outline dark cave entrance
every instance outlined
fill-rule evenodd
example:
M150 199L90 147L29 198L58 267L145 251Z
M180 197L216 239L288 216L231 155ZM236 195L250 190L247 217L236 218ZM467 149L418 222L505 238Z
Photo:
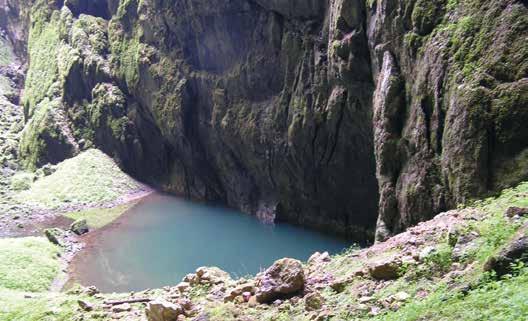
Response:
M102 18L106 20L111 19L112 15L109 5L108 0L68 0L65 4L77 18L81 14L85 14L93 16Z

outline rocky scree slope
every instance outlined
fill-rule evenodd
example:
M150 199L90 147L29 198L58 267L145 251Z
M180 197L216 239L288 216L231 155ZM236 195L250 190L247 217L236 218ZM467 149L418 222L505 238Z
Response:
M445 321L458 320L472 321L489 320L525 320L528 313L528 267L528 183L523 183L515 188L506 190L498 197L475 202L472 207L448 211L374 246L362 249L352 248L339 255L331 256L326 253L316 253L305 263L286 258L278 260L270 267L253 277L233 279L225 272L215 267L201 267L187 276L178 285L129 293L99 293L95 287L75 287L66 292L52 293L44 291L58 269L56 252L64 253L64 248L54 247L42 239L22 238L0 242L0 255L7 264L2 266L5 272L0 280L0 319L5 320L86 320L211 321L298 321L317 320L321 321L366 320L370 321L417 320ZM66 244L62 238L65 234L59 233L56 240L62 247ZM19 273L30 266L35 273ZM19 265L21 255L27 264L23 266Z
M263 1L259 0L171 1L99 0L89 7L82 1L4 0L1 28L24 31L7 33L13 43L27 42L27 56L19 50L29 64L22 101L26 122L19 149L25 166L33 169L48 163L56 163L94 145L116 158L127 171L168 191L203 200L218 201L268 219L286 220L361 238L377 224L377 239L382 239L469 199L517 183L528 176L528 79L528 9L525 1L513 0L488 1L474 0Z

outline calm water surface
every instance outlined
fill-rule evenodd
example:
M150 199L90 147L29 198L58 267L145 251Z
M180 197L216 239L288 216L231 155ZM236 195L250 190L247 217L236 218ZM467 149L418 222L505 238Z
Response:
M267 225L261 223L253 217L231 210L192 203L181 199L165 195L154 194L145 198L136 206L111 225L90 235L87 248L80 253L73 262L73 276L76 281L84 285L94 285L105 292L135 291L179 283L184 276L201 266L217 266L230 273L233 278L256 273L272 264L277 258L290 257L306 260L316 251L340 252L349 245L346 241L287 224Z

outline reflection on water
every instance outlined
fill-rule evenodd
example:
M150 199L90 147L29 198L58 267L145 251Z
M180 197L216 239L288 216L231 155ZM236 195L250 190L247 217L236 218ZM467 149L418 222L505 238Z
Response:
M165 195L154 194L144 199L116 222L103 230L92 233L86 249L78 255L73 264L74 278L83 285L94 285L104 292L134 291L150 288L177 284L188 273L192 273L198 266L217 266L228 272L234 277L254 274L267 267L275 260L284 257L292 257L305 260L316 251L328 251L334 254L344 249L348 244L342 240L287 224L267 225L261 223L253 217L232 210L193 203L177 198Z

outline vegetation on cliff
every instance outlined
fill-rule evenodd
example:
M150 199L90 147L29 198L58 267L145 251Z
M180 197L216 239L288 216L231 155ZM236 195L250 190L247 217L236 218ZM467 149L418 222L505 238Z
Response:
M381 199L378 226L378 238L382 239L392 232L400 231L432 214L454 207L475 197L498 191L526 179L526 158L527 146L517 139L526 136L526 129L518 127L527 122L526 106L528 48L523 40L528 32L527 7L519 1L502 1L455 0L449 1L376 1L371 9L372 47L380 49L374 61L379 77L374 101L375 123L379 124L375 136ZM384 15L379 10L392 4L399 8ZM389 28L387 21L396 21L396 26ZM394 78L395 84L382 81ZM390 39L386 47L382 44Z

